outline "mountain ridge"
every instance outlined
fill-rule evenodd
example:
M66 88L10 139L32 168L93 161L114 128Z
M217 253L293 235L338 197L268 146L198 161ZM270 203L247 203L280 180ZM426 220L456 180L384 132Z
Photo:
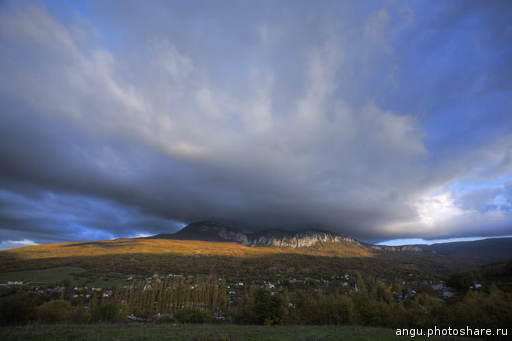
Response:
M291 231L279 229L270 229L257 232L245 232L241 229L231 224L209 221L200 221L191 223L176 233L164 234L160 234L144 238L155 239L196 240L215 242L236 242L246 246L257 247L274 247L294 249L297 248L308 248L321 247L327 245L355 245L376 251L391 252L433 252L433 250L426 245L413 245L391 246L378 245L362 242L350 237L344 236L335 232L314 228L297 231Z
M512 238L494 238L465 242L452 242L428 245L416 244L394 246L380 245L362 242L335 232L314 228L297 231L291 231L279 229L270 229L257 232L245 232L241 229L231 224L212 221L198 221L189 224L178 232L169 234L160 234L144 238L155 239L196 240L214 242L233 242L252 247L272 247L292 249L309 248L319 248L329 245L336 245L341 246L346 245L362 247L374 252L397 253L407 252L411 253L432 253L450 257L451 256L476 258L484 251L486 259L500 261L507 258L503 256L512 244ZM493 247L487 247L490 245L499 245L498 254L492 251ZM486 250L479 250L484 246Z
M191 223L178 232L171 234L161 234L145 238L154 239L164 239L189 240L237 242L246 246L258 247L259 246L289 248L297 248L318 247L326 244L347 243L363 246L365 244L351 238L343 236L334 232L317 229L312 229L295 232L277 229L271 229L258 232L247 233L232 225L208 221L200 221Z

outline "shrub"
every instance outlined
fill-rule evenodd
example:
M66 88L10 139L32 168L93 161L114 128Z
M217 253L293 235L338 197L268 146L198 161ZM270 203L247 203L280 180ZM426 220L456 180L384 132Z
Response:
M453 275L448 279L447 284L447 285L460 291L467 291L471 285L473 285L475 279L473 274L471 273L458 273Z
M87 323L91 322L92 316L91 318L91 313L82 309L78 308L77 308L72 311L72 312L70 316L70 320L74 323L78 323L82 324L83 323Z
M113 303L107 303L103 304L100 304L94 307L92 314L93 321L108 322L116 322L119 318L120 312L120 308L117 304Z
M37 312L38 320L42 322L49 323L53 323L66 321L70 319L72 311L72 308L69 302L62 300L53 300L43 304L37 308Z
M154 321L157 323L175 323L176 321L175 317L173 315L169 314L164 314L163 316L156 320Z
M211 313L206 310L190 309L185 309L179 311L175 313L174 317L178 322L183 323L203 323L212 322L213 318Z

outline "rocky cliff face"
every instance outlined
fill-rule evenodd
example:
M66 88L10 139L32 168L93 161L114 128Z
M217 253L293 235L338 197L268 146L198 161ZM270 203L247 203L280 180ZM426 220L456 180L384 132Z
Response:
M351 238L345 237L333 232L318 230L311 230L295 232L279 230L270 230L254 233L246 233L231 225L215 222L204 221L192 223L176 233L172 234L158 235L150 238L163 238L183 240L195 240L221 242L234 242L253 247L305 248L320 247L333 244L348 245L356 245L368 248L372 250L383 252L422 252L427 250L422 247L414 245L396 246L385 246L362 243Z
M316 247L333 243L354 243L359 244L358 242L350 238L343 237L334 233L322 231L283 232L282 231L264 231L266 232L251 235L249 245L252 246L266 246L286 248L299 248Z
M350 238L344 237L332 232L312 230L311 231L293 232L277 230L271 230L255 233L245 233L232 226L215 222L197 222L188 225L185 228L174 234L159 235L152 238L164 238L186 240L220 241L235 242L254 247L260 246L288 248L299 248L316 247L332 243L350 243L361 244Z
M246 234L239 231L235 231L228 229L221 229L218 231L218 235L223 239L228 241L232 241L244 244L246 245L250 243L247 235Z

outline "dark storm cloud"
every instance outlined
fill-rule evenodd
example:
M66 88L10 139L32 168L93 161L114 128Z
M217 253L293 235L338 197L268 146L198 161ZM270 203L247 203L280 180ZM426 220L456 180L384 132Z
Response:
M503 202L512 168L511 69L512 39L511 12L507 2L456 2L432 4L428 2L323 2L317 6L307 2L151 2L92 2L80 7L53 1L34 4L6 3L0 7L0 70L3 76L0 82L0 241L33 240L37 242L96 239L174 231L178 223L210 218L238 222L250 229L273 227L296 228L317 225L368 240L403 237L437 237L510 233L512 217Z
M107 239L122 236L135 236L144 232L145 227L154 231L169 231L173 229L177 229L179 225L172 221L143 214L137 209L120 205L111 201L95 198L49 192L31 190L30 192L18 193L7 191L0 191L0 211L2 218L1 222L4 227L0 232L0 240L13 240L12 236L16 236L14 240L25 239L31 240L36 239L40 242L57 241Z

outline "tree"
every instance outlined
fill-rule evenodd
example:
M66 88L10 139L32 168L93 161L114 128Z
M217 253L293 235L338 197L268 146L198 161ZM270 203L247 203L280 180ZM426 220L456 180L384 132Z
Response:
M282 302L281 298L277 295L273 296L268 290L263 289L259 289L255 295L254 308L256 321L255 322L259 324L279 324L283 315Z
M62 300L54 300L45 303L38 307L37 310L38 320L46 323L50 323L61 322L69 320L72 312L72 308L69 302Z
M27 295L21 294L15 294L1 299L0 304L0 325L11 324L23 324L33 319L35 314L35 306L34 301L30 299Z

